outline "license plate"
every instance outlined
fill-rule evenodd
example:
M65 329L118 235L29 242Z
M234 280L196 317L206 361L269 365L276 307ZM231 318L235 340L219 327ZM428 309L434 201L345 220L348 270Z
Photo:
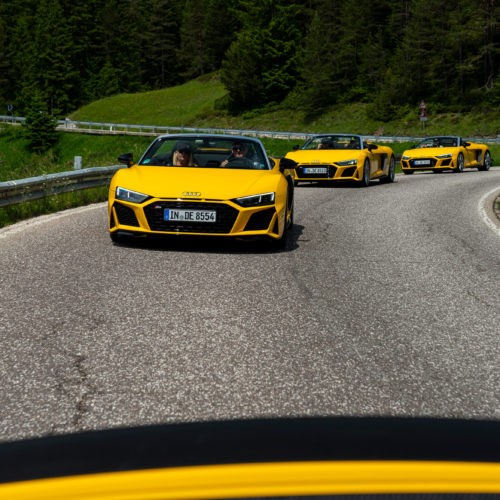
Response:
M430 164L430 160L426 159L427 160L415 160L414 163L416 165L428 165Z
M327 168L323 167L312 167L307 168L304 168L304 173L307 174L327 174L328 170Z
M211 223L216 222L216 211L206 210L195 210L173 209L165 209L164 214L164 221L175 221L198 222L204 222Z

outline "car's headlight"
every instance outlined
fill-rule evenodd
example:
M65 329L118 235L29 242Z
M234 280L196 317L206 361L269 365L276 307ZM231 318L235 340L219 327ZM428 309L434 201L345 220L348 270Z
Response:
M127 201L133 203L142 203L150 197L148 195L130 190L121 187L117 187L115 193L115 198L120 200Z
M448 158L452 158L452 154L444 154L442 155L435 156L440 159Z
M336 162L338 166L348 166L357 165L357 159L352 159L354 160L348 160L344 161Z
M403 155L402 158L404 160L408 160L412 157L405 155Z
M237 198L232 201L243 207L251 207L267 205L273 204L275 199L275 192L267 193L249 196Z

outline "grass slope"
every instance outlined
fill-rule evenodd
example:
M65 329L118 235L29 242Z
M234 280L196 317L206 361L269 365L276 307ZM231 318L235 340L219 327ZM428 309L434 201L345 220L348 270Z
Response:
M191 81L184 84L166 89L135 94L120 94L94 102L78 110L69 116L74 120L130 124L140 124L161 126L165 125L174 126L180 126L194 123L206 113L212 113L215 101L226 93L225 89L214 75L209 75Z
M260 110L253 110L237 116L216 109L216 101L227 93L215 72L178 86L160 90L136 94L122 94L97 101L81 108L70 116L74 120L162 126L194 126L204 128L227 128L281 131L319 132L344 132L371 135L419 136L432 135L460 135L466 137L496 137L500 132L500 111L496 109L480 109L465 113L438 113L434 110L440 106L428 102L429 118L424 130L418 118L418 105L401 110L399 118L389 122L383 122L372 119L367 113L368 103L335 104L318 117L312 118L296 106L284 104Z

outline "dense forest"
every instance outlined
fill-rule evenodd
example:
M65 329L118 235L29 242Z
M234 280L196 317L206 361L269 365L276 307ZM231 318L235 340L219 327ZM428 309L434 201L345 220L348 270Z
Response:
M34 95L43 100L51 113L62 117L85 103L113 94L163 88L215 71L229 92L217 105L234 113L253 108L271 107L281 103L292 108L300 107L314 114L337 102L369 102L371 113L379 119L389 119L406 106L414 106L423 98L445 109L461 110L500 104L500 9L494 0L328 0L2 0L0 4L0 105L5 115L7 105L12 105L16 116L25 113Z

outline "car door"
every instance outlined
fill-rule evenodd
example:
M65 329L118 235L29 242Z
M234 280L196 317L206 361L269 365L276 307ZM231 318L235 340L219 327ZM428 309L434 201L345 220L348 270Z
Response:
M475 162L475 152L467 147L468 142L462 138L461 137L460 142L464 156L464 166L469 166L473 163Z

